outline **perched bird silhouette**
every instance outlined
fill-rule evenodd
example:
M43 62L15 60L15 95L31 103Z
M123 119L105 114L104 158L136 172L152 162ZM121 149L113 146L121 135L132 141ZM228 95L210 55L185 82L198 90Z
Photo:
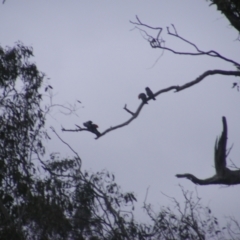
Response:
M97 130L98 126L98 125L92 123L92 121L88 121L82 124L87 128L87 130L97 135L98 138L100 135L101 135L99 131Z
M147 97L145 93L140 93L138 96L138 98L142 100L144 102L142 103L148 104L147 99Z
M147 94L150 99L156 100L156 98L155 98L153 93L149 87L146 87L145 89Z
M219 140L217 139L216 138L215 146L215 150L214 159L216 174L213 176L209 178L205 179L199 179L193 175L188 173L186 174L177 174L176 177L181 178L186 178L196 184L202 185L219 184L232 185L236 184L240 184L240 169L238 170L230 170L230 169L226 167L226 159L227 155L226 151L227 141L227 125L226 118L222 116L223 127L223 131L221 136Z

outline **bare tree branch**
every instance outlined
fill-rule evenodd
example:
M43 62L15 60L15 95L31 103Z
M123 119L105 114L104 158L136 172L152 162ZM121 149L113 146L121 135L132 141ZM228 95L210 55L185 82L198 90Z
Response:
M157 39L158 39L162 31L162 28L160 27L152 27L148 25L142 23L138 17L136 14L136 16L137 22L133 22L131 21L129 22L135 25L144 26L151 29L155 30L159 30L158 31Z
M163 29L162 27L152 27L149 25L142 23L138 17L139 16L136 16L137 22L135 22L129 21L133 24L138 26L136 28L142 32L144 32L148 37L147 39L150 44L152 48L158 48L169 51L175 54L182 55L186 55L197 56L206 55L212 57L216 57L228 62L229 62L237 66L240 66L240 63L237 62L223 56L214 50L204 51L198 48L197 45L184 38L177 33L176 27L172 23L171 26L173 30L171 31L170 27L166 27L167 31L167 32L170 36L175 37L188 44L192 46L195 50L195 52L189 52L177 51L171 48L166 47L161 44L163 42L167 42L159 38ZM141 27L157 31L157 36L155 37L151 35L145 30L144 31Z
M178 92L190 87L200 82L205 78L211 75L215 75L217 74L221 75L236 76L240 76L240 71L233 71L215 70L208 70L202 74L197 78L194 80L182 85L183 86L171 86L167 88L158 91L154 94L154 98L161 94L173 90L175 90L175 92ZM126 103L123 109L125 110L132 115L132 117L123 123L109 128L102 132L100 136L95 138L96 139L97 139L110 132L117 129L125 126L129 124L136 118L137 118L145 104L141 103L137 109L136 112L133 112L128 109ZM88 131L88 129L84 128L79 127L81 126L76 125L78 129L68 129L62 128L62 131L68 131L75 132L84 131ZM151 100L147 97L147 101Z
M178 33L176 28L172 23L171 26L172 30L167 26L167 33L171 36L175 37L186 43L190 45L194 48L195 52L186 52L176 51L173 49L165 47L165 41L160 38L163 28L159 27L152 27L148 25L141 22L137 15L136 17L136 22L129 21L133 24L137 26L134 27L140 31L140 32L146 34L147 38L143 37L148 41L149 41L152 48L158 48L169 51L173 52L174 54L185 55L197 56L202 55L206 55L212 57L216 57L228 62L232 63L239 70L235 71L228 70L230 71L216 69L214 70L208 70L192 81L186 83L181 86L171 86L167 88L158 91L153 95L156 97L161 94L173 90L177 92L181 91L194 85L200 83L204 79L209 76L219 74L219 75L232 76L240 77L240 64L219 54L218 52L212 50L208 51L204 51L199 49L197 45L182 37ZM123 109L128 112L132 116L128 120L120 124L113 127L112 126L101 133L94 139L97 139L112 131L125 126L129 124L136 118L137 118L145 104L141 103L135 112L128 109L126 103ZM81 128L80 126L76 125L78 129L68 129L62 128L62 131L69 131L74 132L85 131L89 130L85 128ZM147 31L143 30L141 27L157 31L157 37L150 36ZM148 97L146 100L147 102L152 99ZM233 86L234 88L237 84L235 82Z
M132 115L134 115L134 113L128 109L127 110L127 105L126 103L123 109L125 110Z
M77 129L66 129L62 127L62 129L60 130L65 131L73 132L86 131L90 131L86 128L81 128L79 125L75 124L76 127L77 125Z
M102 135L98 136L100 137L104 135L109 132L114 130L125 126L132 122L135 118L137 118L140 113L142 109L145 104L143 103L142 102L138 108L135 113L132 113L133 116L128 120L125 122L114 127L111 127L100 134ZM175 89L176 91L179 87L177 86L171 86L173 87L169 87L165 89L163 89L155 93L154 96L155 97L160 94L166 92L170 91ZM151 99L147 98L147 102L148 101Z
M227 163L226 161L227 153L227 122L225 117L222 117L223 126L223 130L220 138L216 140L215 145L215 154L214 158L215 168L216 173L213 176L206 179L199 179L193 175L189 173L183 174L176 174L176 177L181 178L185 178L191 181L196 184L202 185L219 184L229 185L240 184L240 170L230 170L230 169L226 167Z
M209 70L205 72L204 73L194 80L183 85L178 88L177 91L181 91L182 90L190 87L198 83L204 79L206 77L212 75L220 74L221 75L236 76L240 76L240 71L233 71L217 70Z

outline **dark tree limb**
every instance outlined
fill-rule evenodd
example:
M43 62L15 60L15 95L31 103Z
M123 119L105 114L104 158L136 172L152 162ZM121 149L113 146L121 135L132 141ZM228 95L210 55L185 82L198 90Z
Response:
M227 147L226 149L227 143L227 125L226 118L224 117L222 118L223 126L223 131L219 140L217 138L215 145L215 155L214 159L216 174L209 178L205 179L199 179L193 175L189 173L183 174L177 174L176 177L181 178L186 178L196 184L201 185L222 184L227 185L231 185L240 184L240 170L231 170L226 167Z
M90 131L86 128L82 128L78 125L76 124L74 125L78 128L74 129L66 129L62 127L61 131L62 130L63 131L74 132L85 131L92 132Z
M239 76L240 78L240 71L229 71L219 70L215 69L217 70L209 70L200 75L199 77L194 80L183 85L178 88L177 91L180 91L190 87L200 82L206 77L211 75L215 75L217 74L221 75L234 76Z
M136 16L137 22L133 22L131 21L129 22L135 25L144 26L151 29L156 30L158 31L157 40L159 38L162 31L162 28L160 27L152 27L141 22L137 15Z
M109 132L114 130L125 126L132 122L135 118L137 118L140 113L142 109L145 104L142 102L139 106L135 113L134 113L130 111L132 116L130 119L125 122L114 127L111 127L109 128L103 132L102 132L100 137L108 133ZM180 87L176 86L172 86L170 87L169 87L165 89L160 90L154 94L154 98L155 97L165 92L167 92L172 90L176 90ZM151 98L147 98L147 101L151 100L149 99Z
M175 92L178 92L190 87L201 82L203 79L211 75L217 75L215 74L231 76L236 76L240 77L240 71L227 71L221 70L215 69L217 70L209 70L200 75L199 77L194 80L182 85L183 86L171 86L167 88L163 89L160 90L155 93L154 92L154 97L156 97L161 94L164 93L168 92L172 90L175 90ZM137 109L136 112L133 112L128 109L127 110L127 106L125 103L124 110L125 110L132 115L132 117L123 123L109 128L102 132L100 136L99 136L94 139L97 139L110 132L119 128L126 126L132 122L135 118L137 118L145 104L141 103ZM62 128L62 131L76 132L83 131L88 131L88 129L84 128L79 127L81 126L75 125L78 127L75 129L68 129ZM147 98L147 101L152 100L149 98Z

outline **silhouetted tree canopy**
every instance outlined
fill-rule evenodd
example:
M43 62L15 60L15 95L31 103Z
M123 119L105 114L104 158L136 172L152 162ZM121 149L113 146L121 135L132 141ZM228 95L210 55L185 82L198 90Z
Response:
M229 21L234 28L240 33L240 1L238 0L207 0L211 2L210 6L211 5L215 5L217 6L217 10L221 11L221 13L225 15L225 16Z

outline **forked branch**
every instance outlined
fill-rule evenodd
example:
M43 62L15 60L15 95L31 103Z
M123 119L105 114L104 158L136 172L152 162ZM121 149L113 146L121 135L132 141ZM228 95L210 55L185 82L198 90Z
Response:
M212 177L205 179L199 179L193 175L189 173L183 174L177 174L176 177L181 178L186 178L196 184L201 185L222 184L227 185L231 185L240 184L240 170L230 170L230 169L226 167L227 147L227 122L225 117L222 118L223 125L223 129L222 134L220 138L216 140L215 147L215 155L214 160L216 173Z
M204 55L212 57L216 57L228 62L232 63L238 69L235 71L230 70L228 71L216 69L214 70L208 70L203 73L198 77L192 81L186 83L181 86L171 86L167 88L162 89L153 94L152 98L154 98L163 93L168 92L174 89L176 93L190 87L201 82L205 78L212 75L217 75L233 76L240 77L240 64L234 61L223 56L217 52L212 50L208 51L204 51L200 49L197 45L193 43L179 35L174 25L172 23L171 28L167 27L167 33L171 36L177 38L193 47L194 51L190 52L177 51L171 48L165 47L165 40L162 39L161 36L163 29L162 27L152 27L146 24L142 23L140 19L136 15L136 22L130 22L135 25L136 30L137 29L146 36L145 38L150 44L152 48L158 48L169 51L173 52L174 54L195 56ZM109 128L102 132L98 132L96 139L97 139L112 131L122 127L126 126L132 122L132 121L138 117L141 111L148 101L152 100L151 96L145 99L145 103L143 102L139 105L136 111L134 112L128 109L126 103L123 109L128 112L132 116L128 120L118 125ZM85 131L89 131L89 129L83 128L77 125L75 126L78 128L72 129L68 129L62 128L62 131L69 131L74 132ZM145 30L144 29L152 30L157 32L156 37L154 37ZM237 86L237 83L234 83L233 87ZM90 130L90 132L95 133L95 131Z
M213 50L205 51L201 50L198 46L180 35L178 33L175 26L171 23L171 27L166 27L167 33L171 36L177 38L193 47L194 51L191 52L177 51L172 48L166 47L165 44L161 44L167 42L161 38L160 38L163 31L163 27L153 27L149 25L145 24L141 22L138 16L136 16L136 22L130 21L131 23L135 25L135 28L139 30L142 34L143 32L147 38L144 38L151 44L149 45L153 48L158 48L164 50L169 51L175 54L182 55L186 55L197 56L206 55L206 56L219 58L227 62L233 63L235 67L236 66L240 67L240 63L237 62L231 59L225 57ZM157 32L156 37L148 33L145 29L154 30Z
M236 76L240 77L240 71L227 71L215 69L216 70L209 70L205 72L195 79L194 80L182 85L183 86L177 86L177 85L162 89L154 93L154 97L156 97L161 94L168 92L172 90L175 90L175 92L178 92L190 87L201 82L202 80L211 75L215 75L217 74L221 75ZM128 109L126 104L125 103L124 110L131 114L131 116L128 120L123 123L120 124L113 127L111 127L102 132L99 133L101 134L94 139L97 139L110 132L119 128L126 126L132 122L132 121L138 117L141 111L146 104L142 103L141 103L135 112L131 111ZM72 129L68 129L62 128L62 131L78 132L81 131L89 131L85 128L83 128L78 125L75 126L78 128ZM147 97L147 101L151 100Z

